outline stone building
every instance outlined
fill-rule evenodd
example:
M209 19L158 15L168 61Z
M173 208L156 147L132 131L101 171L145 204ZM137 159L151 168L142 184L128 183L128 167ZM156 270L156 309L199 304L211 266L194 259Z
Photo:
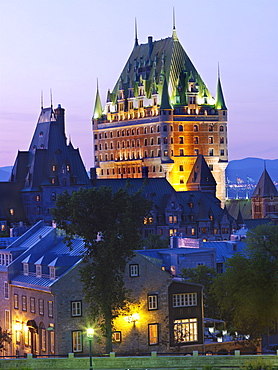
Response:
M251 199L252 209L252 219L259 219L264 218L273 219L274 222L278 222L278 192L273 182L265 168L252 195Z
M83 240L74 239L71 250L63 242L63 237L58 230L40 221L13 243L1 251L0 277L1 289L0 326L12 332L12 343L6 347L6 355L20 355L31 353L38 355L66 354L72 352L77 354L88 353L88 342L86 338L86 329L90 324L79 275L79 270L82 265ZM118 316L115 321L115 326L113 350L119 353L149 352L153 350L164 352L174 351L180 345L203 344L203 317L202 286L177 281L159 266L137 252L132 260L128 261L124 278L126 286L135 300L129 316ZM100 333L95 336L94 352L103 353L104 347Z
M139 45L136 33L134 47L112 91L108 91L104 109L102 106L98 86L92 122L94 138L94 155L97 174L100 179L107 178L139 178L144 175L144 171L148 169L149 177L165 177L176 190L183 191L188 190L187 182L198 154L203 155L217 183L216 195L224 205L225 199L225 169L228 163L227 134L227 112L219 74L217 82L216 98L213 97L180 43L174 25L172 36L155 42L150 36L147 43Z

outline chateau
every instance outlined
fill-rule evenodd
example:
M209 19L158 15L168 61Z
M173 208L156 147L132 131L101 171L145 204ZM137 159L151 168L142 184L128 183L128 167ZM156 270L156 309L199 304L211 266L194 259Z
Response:
M165 177L177 191L184 191L189 190L187 182L195 162L199 154L203 155L217 183L216 194L224 206L225 198L225 172L228 162L227 137L227 110L218 72L216 98L213 97L180 43L174 25L172 36L155 42L150 36L147 43L139 45L136 30L134 47L112 91L108 90L106 103L103 109L101 102L99 89L97 88L95 104L92 122L93 127L95 168L99 179L126 178L141 178L147 170L149 178Z

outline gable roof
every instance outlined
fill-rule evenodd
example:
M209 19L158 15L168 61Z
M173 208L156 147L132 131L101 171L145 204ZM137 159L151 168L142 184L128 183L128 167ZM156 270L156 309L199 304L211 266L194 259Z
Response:
M196 190L209 191L214 193L215 195L216 189L216 182L212 174L211 170L210 170L204 157L201 153L197 157L187 181L187 189L190 190Z

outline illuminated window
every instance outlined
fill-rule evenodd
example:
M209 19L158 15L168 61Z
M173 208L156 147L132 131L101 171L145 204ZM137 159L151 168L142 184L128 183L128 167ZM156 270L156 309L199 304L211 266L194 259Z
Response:
M46 351L46 332L45 328L41 328L41 349L42 351Z
M22 297L22 311L27 311L27 298L24 294Z
M53 317L53 302L54 301L50 300L48 302L48 317Z
M181 137L179 137L179 144L184 144L184 139L181 135Z
M194 149L194 153L195 155L199 155L199 150L198 149Z
M72 301L71 304L71 316L74 317L82 316L82 302L81 300L79 301Z
M55 348L55 334L53 330L51 331L50 332L50 353L53 354L54 354Z
M173 221L174 223L178 223L178 216L176 215L173 216Z
M14 296L14 309L18 309L19 307L18 296L19 295L15 293Z
M154 294L156 295L148 295L148 310L157 310L158 308L158 295Z
M181 307L192 306L196 306L197 304L197 293L181 293L177 294L173 294L173 307Z
M191 231L191 235L194 236L195 234L195 228L192 228Z
M173 332L174 336L174 340L176 343L187 342L197 341L198 339L198 333L197 318L191 318L189 319L185 319L175 320L174 323Z
M221 125L219 128L220 133L221 132L224 132L224 126Z
M158 343L158 324L156 323L154 324L148 324L148 337L149 345L157 345Z
M213 143L213 137L209 137L208 139L208 143L211 144Z
M55 172L56 170L56 166L54 165L52 165L52 171Z
M72 331L72 350L74 353L77 352L82 352L83 350L82 335L82 331L80 330L76 331Z
M214 153L213 149L209 149L209 156L213 156L214 154Z
M193 143L196 144L198 144L199 140L199 138L198 137L194 137L193 139Z
M116 331L112 333L112 341L115 342L120 343L122 340L121 335L121 331Z
M5 329L8 330L10 329L10 310L6 310L5 308Z
M30 297L30 311L31 313L35 313L35 298L34 297Z
M139 265L137 264L130 264L129 267L130 277L138 277L139 275Z
M196 125L193 126L193 131L196 132L198 132L198 126Z
M169 215L168 219L170 224L174 223L173 222L173 216L171 215Z
M208 131L211 132L213 131L213 127L214 126L210 125Z
M9 208L11 209L8 211L10 211L10 215L13 216L15 213L13 208Z

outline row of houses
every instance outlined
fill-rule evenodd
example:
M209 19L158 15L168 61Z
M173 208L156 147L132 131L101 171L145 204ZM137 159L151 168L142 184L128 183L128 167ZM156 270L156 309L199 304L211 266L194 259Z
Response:
M57 354L66 354L70 352L77 354L88 353L88 345L86 339L86 328L91 324L88 319L87 304L84 300L84 294L79 273L82 263L83 241L75 238L71 250L65 245L60 231L40 221L5 249L1 250L0 280L1 290L0 326L12 334L12 342L6 345L5 355L24 355L31 352L36 355ZM126 287L132 291L132 297L135 301L128 316L118 316L115 320L113 339L113 351L120 353L141 353L153 350L161 352L174 351L177 346L193 344L198 345L203 344L203 316L202 285L184 283L142 253L136 252L133 258L127 263L124 279ZM96 331L95 352L104 352L103 341L100 331Z

